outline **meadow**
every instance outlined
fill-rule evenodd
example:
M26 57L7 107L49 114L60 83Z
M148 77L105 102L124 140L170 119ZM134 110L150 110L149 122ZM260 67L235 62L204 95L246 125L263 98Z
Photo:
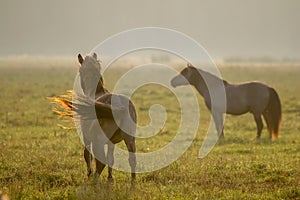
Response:
M210 120L210 115L204 105L202 98L198 95L201 112L200 125L195 139L190 147L177 161L166 167L154 172L138 174L136 185L132 186L130 180L130 174L114 170L114 183L107 183L107 167L97 181L86 178L86 168L83 156L83 147L75 129L64 129L57 125L71 126L70 121L58 118L52 111L52 103L46 98L62 94L72 88L77 69L76 60L49 60L45 59L35 60L1 60L0 63L0 189L14 199L300 199L300 84L300 66L250 66L228 65L219 67L224 79L230 82L241 82L253 80L261 81L275 88L281 98L283 114L280 137L277 141L270 141L266 128L263 129L262 138L256 141L256 128L255 123L250 114L239 116L226 116L225 127L225 139L220 141L204 159L196 159ZM148 152L160 148L168 143L174 136L178 127L178 118L180 111L176 102L168 90L149 85L137 90L132 99L137 109L139 125L149 123L148 110L153 103L159 103L165 106L168 113L167 123L159 133L150 139L137 139L137 152ZM104 73L104 79L108 88L112 89L115 82L127 69L116 66ZM178 69L183 65L176 65Z

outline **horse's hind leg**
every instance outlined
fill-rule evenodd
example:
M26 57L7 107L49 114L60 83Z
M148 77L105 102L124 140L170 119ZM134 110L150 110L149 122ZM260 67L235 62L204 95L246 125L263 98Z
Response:
M261 114L253 114L257 127L257 138L260 138L263 127L263 123L262 121Z
M98 177L102 172L105 166L106 165L97 159L96 160L96 167L95 178L99 178Z
M113 180L112 172L112 168L114 163L114 151L115 145L113 143L109 142L108 143L107 159L108 165L108 180Z
M136 158L135 151L136 153L135 139L136 138L132 137L131 136L129 140L125 139L125 141L127 148L129 152L129 162L131 169L131 174L132 180L135 180L136 176L135 170L136 166Z
M89 178L92 172L91 165L92 160L92 156L90 152L87 148L86 146L84 149L84 158L87 165L87 175Z
M271 120L272 120L268 111L266 109L263 113L263 116L267 125L268 130L269 134L269 137L272 138L272 131L271 122L272 124Z

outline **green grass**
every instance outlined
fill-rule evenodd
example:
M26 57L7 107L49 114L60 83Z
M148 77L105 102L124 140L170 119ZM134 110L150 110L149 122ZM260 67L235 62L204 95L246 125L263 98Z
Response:
M291 67L281 68L273 68L227 67L221 68L222 76L230 82L239 82L257 80L267 83L276 89L280 95L283 107L283 118L280 139L274 142L270 141L265 128L261 140L254 140L256 133L256 127L251 115L235 116L227 116L225 124L225 140L220 141L209 155L203 159L197 159L198 153L208 126L210 118L209 113L205 107L201 97L199 97L201 112L200 126L196 138L190 148L178 160L167 167L151 173L138 174L135 188L130 185L130 174L122 172L114 171L115 180L113 184L107 183L106 179L107 173L106 169L97 182L87 179L85 163L83 157L83 148L75 130L66 130L59 128L56 124L69 124L60 120L52 113L50 104L46 97L61 94L72 87L77 67L66 67L65 63L56 62L49 64L41 62L39 66L24 65L20 62L12 66L5 62L0 62L0 190L4 191L13 199L300 199L300 95L299 91L300 83L300 68ZM150 139L137 139L137 151L142 152L148 152L160 148L165 145L175 136L178 125L180 115L178 103L169 91L155 86L148 85L137 90L132 99L137 107L139 124L145 124L149 123L148 108L154 103L159 103L165 106L168 112L168 119L166 125L160 133ZM125 69L113 68L105 74L105 81L110 89Z

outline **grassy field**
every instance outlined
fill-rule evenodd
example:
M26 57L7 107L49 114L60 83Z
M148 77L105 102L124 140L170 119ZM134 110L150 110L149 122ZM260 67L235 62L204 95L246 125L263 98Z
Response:
M276 89L280 95L283 107L283 116L280 139L273 142L269 140L266 129L263 130L262 137L259 141L255 140L256 132L256 126L250 114L239 116L227 116L225 124L225 139L219 142L208 156L203 159L196 159L209 123L210 117L200 96L201 119L197 136L190 148L178 160L167 167L151 173L138 174L135 188L130 185L130 174L114 171L114 184L106 182L107 172L106 169L97 182L86 178L86 169L83 157L83 147L75 130L64 130L56 124L69 124L58 119L51 111L52 107L46 97L62 94L67 90L72 88L74 79L77 70L75 62L63 61L42 61L12 62L0 60L0 189L9 195L13 199L300 199L300 92L300 67L250 67L229 66L220 68L223 78L231 82L239 82L257 80L267 83ZM133 101L137 107L139 124L145 124L149 122L148 109L153 102L165 105L168 112L168 121L163 130L152 139L137 139L137 151L142 152L147 152L161 147L174 137L178 124L177 116L181 113L176 110L176 102L166 89L157 90L157 86L145 86L136 91L133 97ZM112 88L114 83L125 69L113 68L104 75L108 88Z

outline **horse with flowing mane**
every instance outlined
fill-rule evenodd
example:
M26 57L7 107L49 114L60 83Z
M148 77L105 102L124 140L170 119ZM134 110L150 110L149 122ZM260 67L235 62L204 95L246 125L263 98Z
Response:
M244 114L248 112L252 113L257 126L257 138L260 138L263 127L262 116L263 116L266 122L270 139L277 139L279 135L279 131L281 119L281 103L277 92L272 88L260 82L250 82L239 84L233 84L219 78L205 71L195 67L188 63L187 66L176 76L171 81L171 85L175 87L189 84L195 87L196 89L204 99L208 109L211 110L211 98L209 92L208 85L205 81L208 79L212 82L218 82L224 85L226 97L226 111L218 110L212 115L218 132L220 136L224 136L223 127L223 114L240 115ZM203 79L204 75L207 79ZM212 87L211 89L216 89Z
M108 165L108 179L113 180L112 169L114 162L114 152L115 144L124 141L129 152L129 162L131 169L131 174L132 180L135 180L136 154L135 138L137 117L135 108L132 102L125 96L110 93L104 86L103 79L101 73L101 67L100 63L97 59L97 56L94 52L92 55L88 55L83 58L79 53L78 58L80 65L79 72L81 88L84 94L73 94L73 102L70 98L70 95L64 95L50 99L54 101L60 105L63 111L55 110L55 112L61 116L68 116L79 120L80 127L82 134L82 139L85 145L84 152L84 156L87 166L87 175L90 176L92 172L91 162L94 154L96 165L95 177L98 177L102 172L106 164ZM107 155L105 155L104 145L108 144Z

